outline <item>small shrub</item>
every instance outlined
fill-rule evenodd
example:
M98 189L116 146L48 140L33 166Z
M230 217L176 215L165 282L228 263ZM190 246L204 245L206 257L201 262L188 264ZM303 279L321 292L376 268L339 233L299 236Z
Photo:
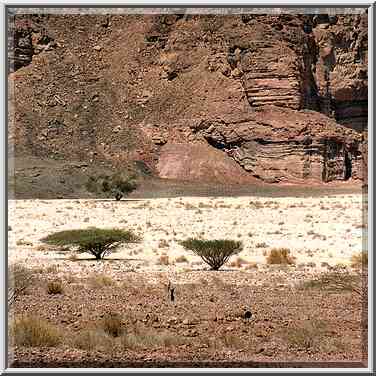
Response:
M113 251L118 248L121 244L128 243L134 243L140 240L139 236L135 235L132 231L128 231L120 229L101 229L93 227L85 229L69 230L61 231L50 235L40 240L44 243L75 248L79 252L87 252L93 254L98 261Z
M257 248L267 248L268 246L268 244L264 242L260 242L262 243L258 243L254 246Z
M354 267L368 267L368 253L367 251L363 251L363 252L356 254L352 255L351 260L351 266Z
M89 192L96 193L101 192L113 197L118 201L125 195L127 195L136 189L138 185L136 181L135 175L131 175L123 172L119 172L109 176L107 175L101 175L96 177L92 176L89 179L86 184L86 188Z
M121 317L116 313L109 313L111 314L106 314L103 318L101 324L101 326L104 331L104 332L113 337L118 337L123 333L122 322Z
M15 345L19 346L36 347L40 347L44 346L51 347L55 346L61 342L61 335L58 329L48 323L40 318L28 316L22 316L17 318L16 317L10 328L10 336Z
M188 262L188 259L183 255L179 256L175 259L176 264L177 263L184 263Z
M188 202L184 204L184 208L188 210L196 210L197 208L197 207Z
M268 264L295 264L295 259L294 257L290 255L290 250L287 248L278 248L280 249L275 248L270 251L268 256L266 260Z
M33 246L33 243L29 241L25 241L24 239L19 239L21 240L17 240L16 243L17 246L23 246L21 245L28 246Z
M9 276L8 303L9 305L13 304L16 299L21 295L27 293L27 289L32 283L34 279L33 272L20 264L13 264L9 269Z
M246 264L247 264L249 263L245 260L239 257L237 257L236 260L232 261L230 264L230 266L239 268Z
M228 261L231 256L237 254L241 251L243 246L242 242L238 241L228 240L206 240L196 239L191 238L180 243L183 247L192 251L197 255L201 257L203 261L207 263L211 268L213 270L217 270Z
M165 248L169 247L169 244L167 240L165 239L160 239L159 244L158 242L158 247L161 248Z
M47 285L47 290L48 294L62 294L63 292L63 286L61 282L62 281L49 281Z
M158 264L161 265L167 265L165 266L169 265L169 256L165 254L163 254L159 257Z
M101 287L112 286L115 284L115 283L111 277L101 274L97 275L95 275L90 278L89 281L90 285L95 288Z

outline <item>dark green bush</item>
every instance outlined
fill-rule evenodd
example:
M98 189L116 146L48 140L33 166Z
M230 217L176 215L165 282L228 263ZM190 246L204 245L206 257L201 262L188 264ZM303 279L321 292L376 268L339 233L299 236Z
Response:
M86 188L89 192L96 193L103 193L118 200L127 195L136 189L138 185L137 184L135 176L124 173L116 173L112 175L108 175L90 176L86 184Z
M101 229L93 227L85 229L81 229L61 231L47 236L40 240L46 244L69 247L74 247L79 252L87 252L92 254L98 260L103 258L118 247L120 244L129 243L134 243L140 241L140 237L131 231L118 229Z
M180 243L183 247L194 252L195 254L199 256L210 266L212 270L217 270L228 261L231 256L239 253L242 249L242 242L238 241L228 240L203 240L190 238Z

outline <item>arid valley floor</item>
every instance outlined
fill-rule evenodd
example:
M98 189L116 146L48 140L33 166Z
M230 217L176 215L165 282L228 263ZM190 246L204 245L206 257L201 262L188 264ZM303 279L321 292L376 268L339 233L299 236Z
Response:
M56 329L58 339L54 345L31 347L13 345L10 359L11 367L95 367L232 366L252 366L249 362L309 364L316 367L351 363L355 367L366 361L367 297L364 293L367 277L366 269L354 264L354 256L366 249L365 201L361 193L313 197L186 197L178 198L107 200L78 199L66 200L9 200L8 256L10 265L20 264L32 270L34 277L29 286L10 308L10 322L20 314L40 318ZM40 242L41 238L56 231L90 227L131 229L143 237L141 243L124 246L103 260L97 262L88 254L75 255L71 251L51 248ZM218 271L210 271L201 259L183 248L178 242L190 237L212 239L225 238L243 241L244 249ZM272 248L288 248L295 261L292 265L269 265L266 258ZM103 318L110 313L120 318L121 334L112 337L102 330ZM48 281L61 281L63 292L49 295L47 288ZM167 288L169 283L175 287L175 301L171 303ZM253 313L251 318L244 318L247 311Z

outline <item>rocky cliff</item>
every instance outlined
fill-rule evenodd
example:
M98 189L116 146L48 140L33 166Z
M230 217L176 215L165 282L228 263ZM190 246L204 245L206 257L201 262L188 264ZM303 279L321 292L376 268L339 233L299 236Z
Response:
M183 14L155 15L18 15L9 19L9 133L11 150L15 155L82 161L92 164L108 162L118 166L134 161L141 161L162 178L232 182L327 182L337 180L364 179L364 162L367 157L367 14L345 15L191 15Z

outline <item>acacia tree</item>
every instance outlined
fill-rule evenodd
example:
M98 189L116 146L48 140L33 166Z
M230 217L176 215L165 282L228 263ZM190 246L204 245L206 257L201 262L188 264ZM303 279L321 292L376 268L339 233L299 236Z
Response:
M210 266L212 270L217 270L228 261L231 256L237 254L241 251L243 247L242 242L238 241L219 239L221 240L204 240L190 238L180 243L183 247L194 252L195 254L199 256Z
M118 202L123 197L129 194L137 188L138 186L135 175L130 175L123 173L116 173L112 175L107 175L91 176L86 184L86 188L89 192L96 193L104 193L109 196L114 197Z
M140 237L131 231L118 229L101 229L93 227L89 227L91 228L83 229L69 230L57 232L49 235L41 240L43 242L47 244L61 246L71 248L80 253L85 252L91 253L98 260L102 259L111 252L118 248L121 244L128 243L135 243L140 241Z

